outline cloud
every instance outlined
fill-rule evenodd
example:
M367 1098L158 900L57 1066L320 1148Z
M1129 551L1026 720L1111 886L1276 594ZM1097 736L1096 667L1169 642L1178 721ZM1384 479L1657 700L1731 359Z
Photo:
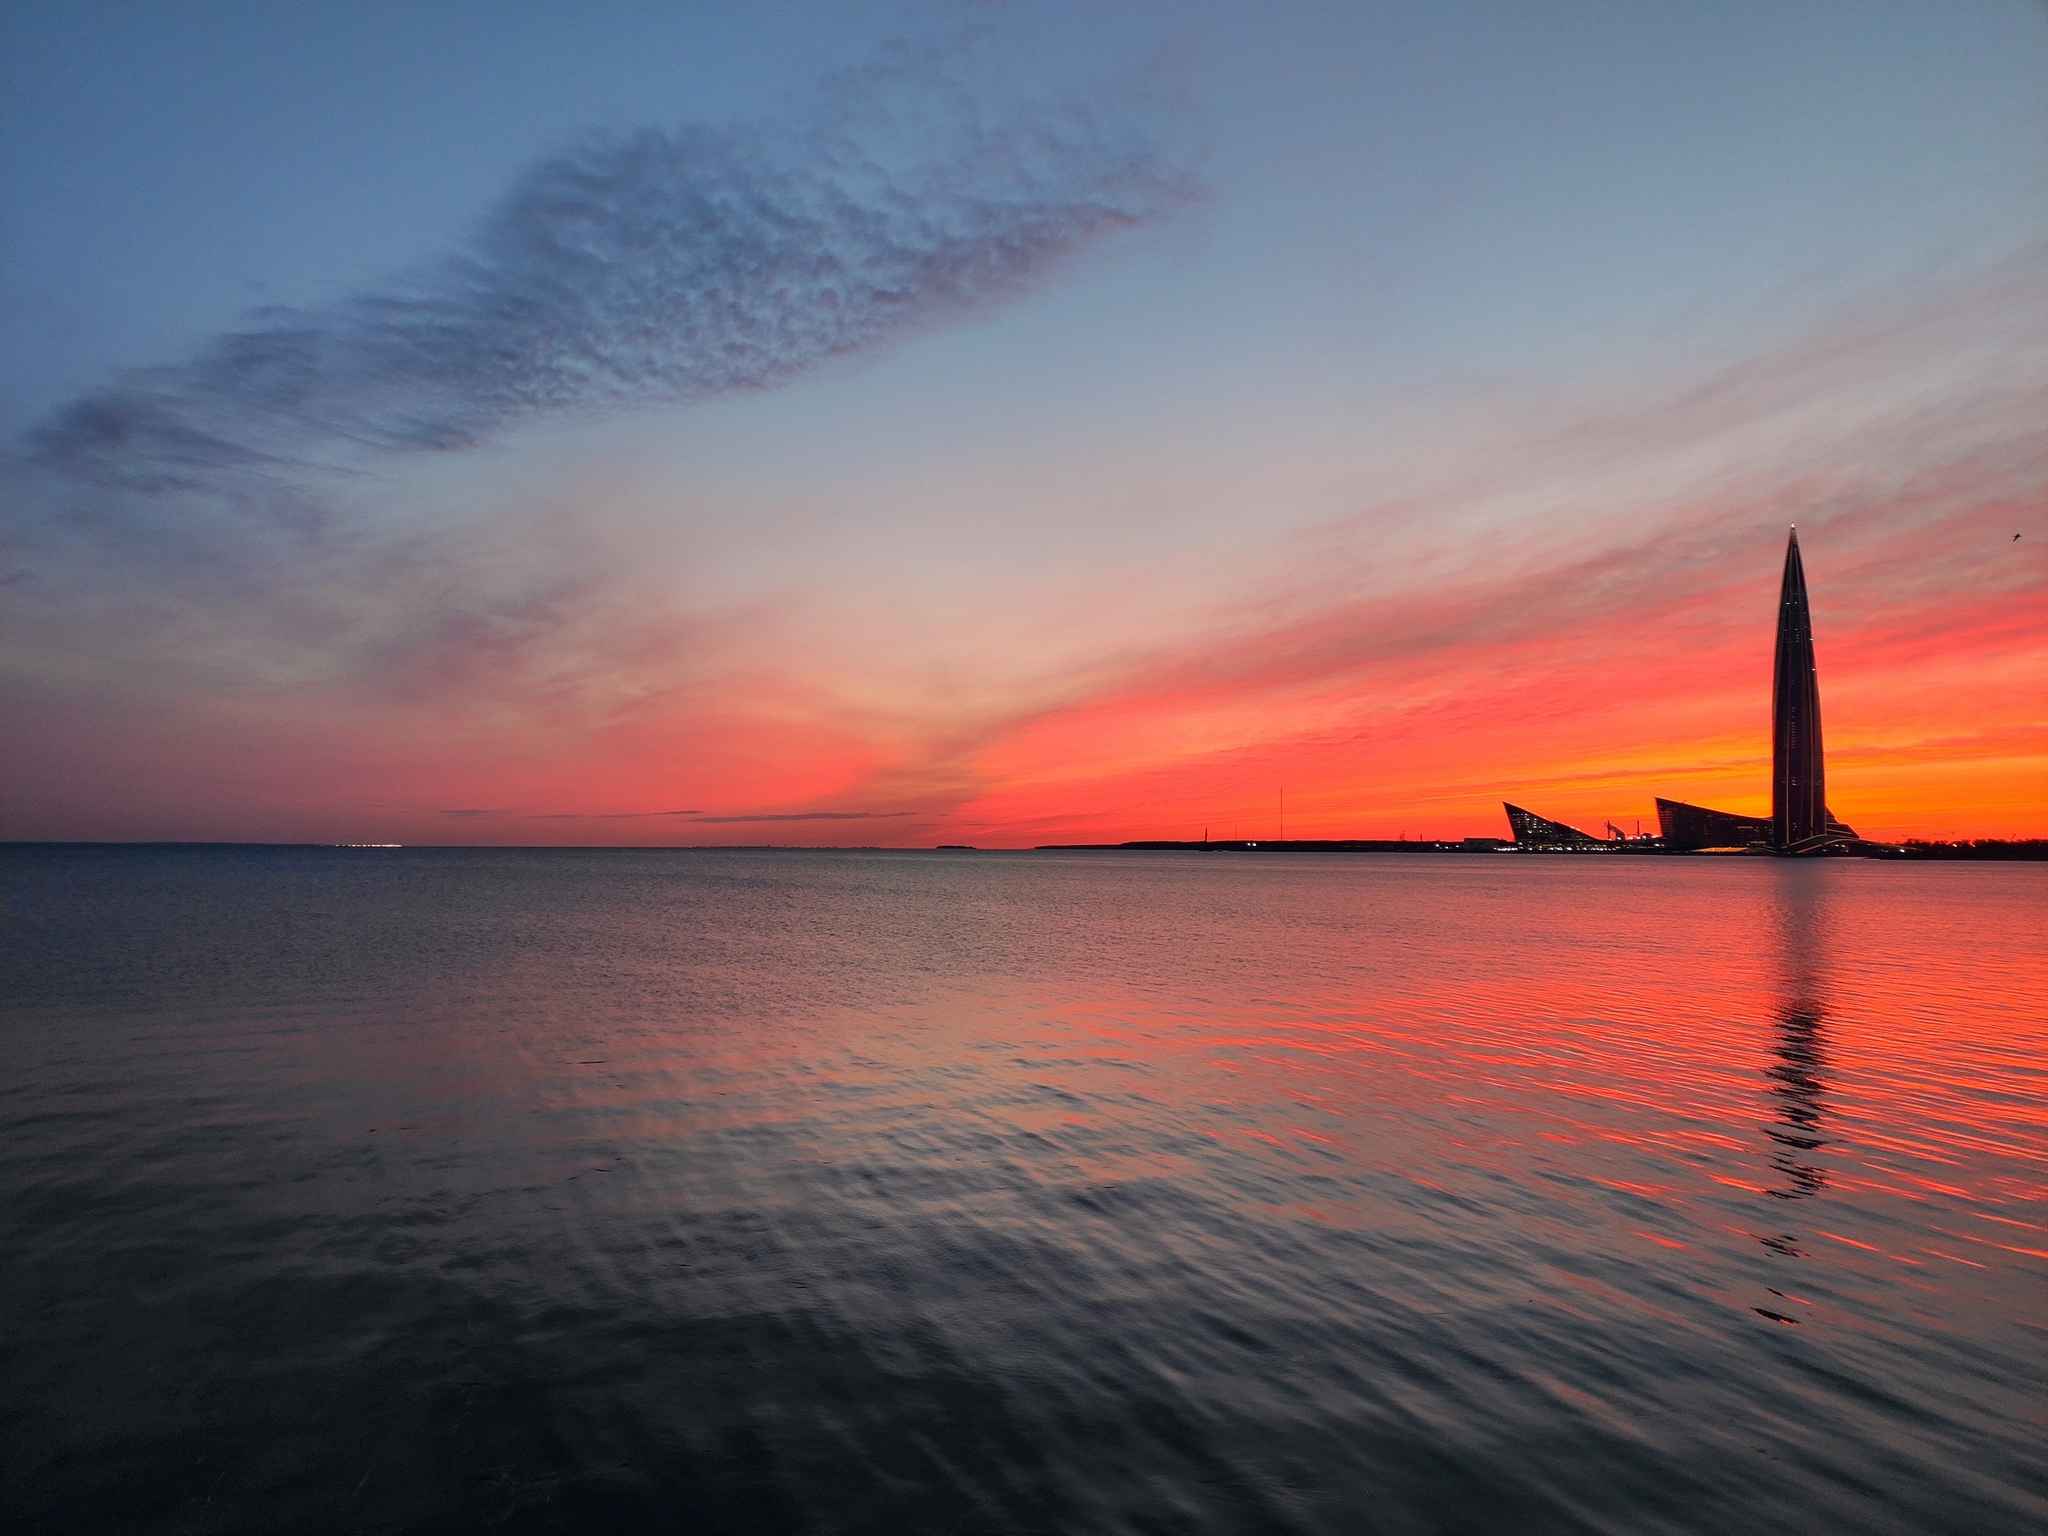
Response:
M621 820L663 817L695 817L702 814L697 810L666 810L664 811L600 813L535 813L532 819L543 820Z
M718 824L892 819L919 814L911 811L874 812L868 811L820 811L793 813L709 816L698 810L665 810L655 811L599 813L532 813L528 819L554 821L583 820L631 820L678 817L689 818L700 824ZM508 813L479 809L453 809L441 811L444 816L462 818L499 815Z
M1099 238L1165 217L1196 194L1194 179L1150 139L1071 101L1026 102L992 124L946 77L958 48L902 52L825 82L803 121L597 134L526 169L460 250L327 307L261 309L185 362L136 370L61 407L30 433L26 457L43 469L78 484L140 493L224 496L278 518L312 519L302 488L308 474L357 472L385 457L470 449L534 419L627 407L700 401L783 385L831 359L852 356L1016 299Z
M707 824L865 820L872 819L893 819L918 814L910 811L882 812L837 812L821 811L816 812L700 817L700 823Z

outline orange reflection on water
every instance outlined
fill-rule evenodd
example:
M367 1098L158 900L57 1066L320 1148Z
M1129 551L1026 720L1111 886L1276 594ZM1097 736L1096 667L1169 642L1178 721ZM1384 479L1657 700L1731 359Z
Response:
M2031 940L2047 892L2038 869L1829 861L1183 855L899 856L630 855L592 866L608 907L597 924L566 894L521 915L546 945L496 950L486 986L415 1004L421 1024L401 1072L378 1071L395 1116L443 1109L435 1082L469 1097L473 1133L499 1136L520 1187L559 1188L604 1151L608 1201L833 1213L899 1237L934 1223L1041 1232L1086 1268L1135 1240L1115 1215L1124 1201L1182 1211L1146 1240L1198 1255L1219 1223L1240 1223L1282 1245L1343 1239L1437 1255L1426 1272L1396 1266L1372 1281L1463 1309L1596 1294L1633 1313L1886 1332L1928 1309L1979 1315L2004 1348L2039 1293L2048 1244L2034 1215L2048 1189L2043 958Z

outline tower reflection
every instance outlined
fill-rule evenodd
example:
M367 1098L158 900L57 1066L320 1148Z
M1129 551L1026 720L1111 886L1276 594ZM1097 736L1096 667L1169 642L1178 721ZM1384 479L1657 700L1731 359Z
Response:
M1780 1179L1767 1191L1775 1198L1790 1200L1811 1197L1827 1187L1828 1171L1810 1158L1827 1143L1820 1133L1823 1115L1825 1057L1822 1028L1823 1017L1818 1008L1794 1004L1785 1010L1779 1025L1774 1060L1765 1070L1778 1112L1775 1123L1765 1127L1765 1133L1776 1145L1771 1162Z
M1828 1187L1829 1171L1817 1154L1826 1146L1826 1016L1828 933L1828 871L1810 864L1775 869L1780 979L1772 1057L1764 1069L1771 1120L1762 1128L1770 1143L1770 1173L1765 1192L1778 1201L1795 1201L1817 1196ZM1804 1257L1792 1233L1761 1236L1764 1247L1788 1256Z

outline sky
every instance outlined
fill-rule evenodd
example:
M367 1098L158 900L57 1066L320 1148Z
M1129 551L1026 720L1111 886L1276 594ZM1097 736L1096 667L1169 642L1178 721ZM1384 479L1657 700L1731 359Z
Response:
M1868 837L2043 837L2048 820L2048 6L2014 4L1405 5L8 4L0 5L0 835L11 839L1003 847L1126 839L1505 835L1504 799L1592 830L1653 825L1655 796L1767 812L1772 628L1787 525L1797 524L1814 612L1832 810Z

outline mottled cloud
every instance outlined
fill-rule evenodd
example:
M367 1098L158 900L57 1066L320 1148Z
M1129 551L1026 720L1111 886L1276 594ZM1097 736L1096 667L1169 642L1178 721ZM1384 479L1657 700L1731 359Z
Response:
M1018 298L1078 251L1108 235L1161 219L1196 195L1193 177L1146 134L1074 100L1024 103L991 120L946 78L957 50L908 51L823 83L799 121L597 134L526 169L459 250L325 307L262 309L184 362L135 370L64 405L30 433L26 458L72 483L147 494L200 493L285 511L308 473L357 470L389 456L467 449L541 417L702 400L779 386L830 360L862 353Z
M659 811L615 812L601 813L535 813L533 819L544 820L632 820L662 817L696 817L702 813L695 810L665 810Z
M705 816L698 819L705 824L834 821L896 819L916 814L910 811L880 812L857 811L853 812L816 811L812 812L749 815Z
M552 821L610 821L681 817L703 824L720 824L875 820L898 819L917 814L911 811L818 811L740 815L707 815L697 810L646 811L585 813L564 812L532 813L529 819ZM519 813L482 809L461 808L442 810L444 817L461 818L514 815Z

